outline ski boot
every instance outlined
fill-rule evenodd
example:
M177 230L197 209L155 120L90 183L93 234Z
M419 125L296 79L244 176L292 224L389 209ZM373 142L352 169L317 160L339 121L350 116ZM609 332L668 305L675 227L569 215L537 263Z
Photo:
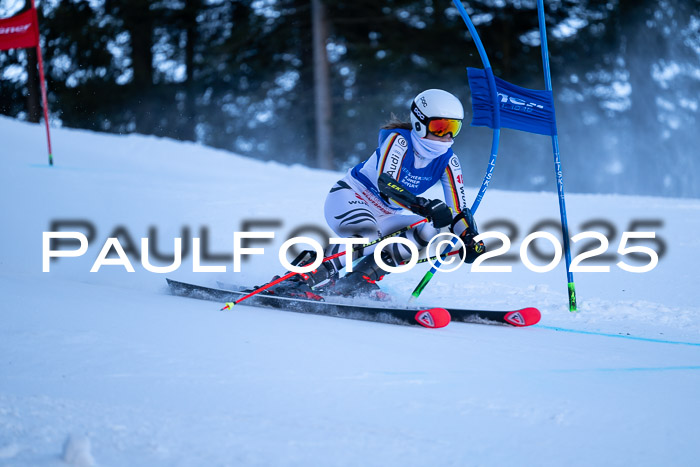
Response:
M374 300L383 301L391 300L388 294L382 291L376 282L381 280L386 272L379 268L372 255L362 258L362 260L352 269L354 270L328 286L322 288L324 294L349 297L366 297Z
M323 297L314 292L313 287L334 283L338 275L338 272L329 260L328 262L324 262L316 269L310 272L297 274L275 286L270 288L266 292L272 295L287 297L311 299L312 300L323 301ZM314 260L315 256L300 260L300 258L303 254L309 252L304 252L291 263L295 265L302 263L308 264ZM275 276L274 280L281 276Z

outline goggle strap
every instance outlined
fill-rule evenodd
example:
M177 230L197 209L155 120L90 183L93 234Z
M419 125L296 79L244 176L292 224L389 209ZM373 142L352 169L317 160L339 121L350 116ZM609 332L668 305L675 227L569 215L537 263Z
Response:
M418 109L418 107L415 102L412 103L411 110L412 114L416 116L422 124L423 124L427 125L429 122L429 118L422 112Z

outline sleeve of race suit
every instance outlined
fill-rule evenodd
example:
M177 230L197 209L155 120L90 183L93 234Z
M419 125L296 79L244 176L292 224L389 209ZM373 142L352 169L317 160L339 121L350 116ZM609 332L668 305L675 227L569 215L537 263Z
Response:
M377 178L384 173L388 175L394 180L398 180L407 150L408 146L406 139L401 134L396 132L389 135L380 146L378 151L377 172ZM388 201L391 206L406 209L410 208L401 204L392 198L388 198Z
M457 214L468 207L466 196L466 191L463 184L462 170L461 165L457 156L453 154L449 161L441 178L445 201L452 212L453 216ZM467 227L467 223L462 219L454 226L454 233L460 235Z

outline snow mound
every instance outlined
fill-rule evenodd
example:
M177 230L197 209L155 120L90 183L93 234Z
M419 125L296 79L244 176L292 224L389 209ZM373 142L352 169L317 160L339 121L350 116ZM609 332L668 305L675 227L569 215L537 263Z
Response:
M63 445L63 450L61 458L64 462L73 467L94 467L96 464L91 451L91 444L90 439L86 436L69 435Z

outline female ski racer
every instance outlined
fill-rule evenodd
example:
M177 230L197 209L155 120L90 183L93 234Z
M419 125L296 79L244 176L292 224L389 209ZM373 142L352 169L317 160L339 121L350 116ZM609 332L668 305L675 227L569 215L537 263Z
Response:
M482 242L474 242L473 238L479 233L467 204L460 162L451 147L462 126L464 112L460 100L445 90L429 89L418 94L412 102L410 115L411 123L404 123L395 118L379 130L379 146L368 159L354 167L331 188L325 203L325 217L330 228L340 237L365 237L371 241L410 225L426 217L433 223L424 223L401 235L415 243L421 251L442 227L447 227L464 242L467 251L461 252L464 261L470 263L486 250ZM318 298L315 292L343 295L367 295L380 299L385 296L376 284L387 273L374 262L374 246L354 251L354 259L362 257L350 273L339 279L339 271L346 265L346 255L327 261L310 273L297 275L270 290L275 294ZM406 206L405 200L380 192L377 181L382 174L387 174L400 187L418 196L439 182L442 184L445 201L417 197L414 204ZM410 250L405 245L394 243L383 251L382 258L387 265L394 266L410 258ZM326 255L336 254L342 245L331 245Z

